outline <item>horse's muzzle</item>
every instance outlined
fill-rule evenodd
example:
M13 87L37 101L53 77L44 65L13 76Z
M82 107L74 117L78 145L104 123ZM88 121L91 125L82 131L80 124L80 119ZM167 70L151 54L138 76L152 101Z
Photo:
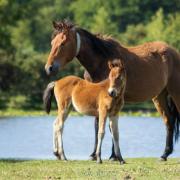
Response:
M47 75L51 75L51 74L53 71L53 66L52 65L48 67L45 67L45 72L46 70Z
M47 66L46 65L45 70L47 74L48 75L53 75L57 74L59 67L60 66L56 63L52 64L54 65Z

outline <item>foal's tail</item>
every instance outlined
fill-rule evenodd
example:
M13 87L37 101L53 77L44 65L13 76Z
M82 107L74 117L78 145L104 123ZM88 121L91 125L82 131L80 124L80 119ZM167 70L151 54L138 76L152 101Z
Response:
M51 84L50 82L44 92L43 97L43 101L45 109L45 110L49 115L51 108L51 103L52 97L54 93L53 92L55 84L55 82L51 82Z
M172 115L172 120L174 124L174 138L175 142L179 142L178 141L180 134L180 115L171 97L169 98L168 99L168 105L170 112Z

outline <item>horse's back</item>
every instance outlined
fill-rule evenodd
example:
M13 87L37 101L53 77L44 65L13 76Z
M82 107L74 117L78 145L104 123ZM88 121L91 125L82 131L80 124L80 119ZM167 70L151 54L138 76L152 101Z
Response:
M153 52L153 54L156 53L160 53L160 54L169 49L170 49L170 46L166 43L162 41L155 41L153 42L147 42L143 44L132 47L130 47L128 48L129 52L131 52L136 55L142 57L142 58L145 57L152 55Z

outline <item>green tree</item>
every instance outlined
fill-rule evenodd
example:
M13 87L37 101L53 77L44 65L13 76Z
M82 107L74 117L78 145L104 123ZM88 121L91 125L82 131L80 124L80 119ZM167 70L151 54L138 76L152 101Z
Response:
M94 24L91 29L94 32L108 33L112 32L113 34L117 34L117 29L116 24L112 22L109 15L107 9L106 11L105 7L100 7L97 12L98 13L94 15L94 19L93 24Z

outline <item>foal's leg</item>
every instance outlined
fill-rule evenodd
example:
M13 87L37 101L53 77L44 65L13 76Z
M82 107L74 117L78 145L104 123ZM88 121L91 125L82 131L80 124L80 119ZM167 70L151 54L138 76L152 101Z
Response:
M173 141L174 125L174 120L171 118L173 117L168 107L168 99L167 101L168 94L167 90L163 90L160 95L153 99L153 102L156 108L161 115L166 126L166 133L167 131L166 140L166 144L164 152L162 156L161 155L161 160L165 160L166 161L168 156L172 153L173 149Z
M56 155L58 159L62 160L66 160L66 158L64 154L63 143L62 136L64 124L65 119L63 118L63 114L59 114L59 115L56 119L53 126L54 128L53 138L54 140L54 155Z
M99 119L97 116L94 121L95 133L95 141L93 153L90 155L91 160L96 160L97 159L96 156L96 152L98 140L98 135L99 123ZM116 155L115 154L113 140L112 141L112 153L109 159L109 160L114 161L118 160L117 159ZM109 128L111 132L110 125L109 127Z
M110 158L109 156L109 160L114 161L115 161L119 159L117 158L115 153L113 139L112 142L112 152ZM112 134L111 129L109 124L109 129Z
M64 125L64 123L70 111L70 107L69 109L58 109L58 116L54 122L53 129L53 142L54 154L58 159L62 160L66 160L65 153L64 155L63 142L62 137Z
M104 111L100 112L99 119L99 124L98 137L98 141L96 153L97 161L97 163L102 163L101 156L101 150L102 142L104 137L105 131L105 127L107 116L106 111L102 112Z
M122 157L120 150L119 143L119 136L118 121L118 116L112 116L114 117L110 117L110 127L113 140L114 147L115 153L116 156L120 163L120 164L124 164L125 162Z

